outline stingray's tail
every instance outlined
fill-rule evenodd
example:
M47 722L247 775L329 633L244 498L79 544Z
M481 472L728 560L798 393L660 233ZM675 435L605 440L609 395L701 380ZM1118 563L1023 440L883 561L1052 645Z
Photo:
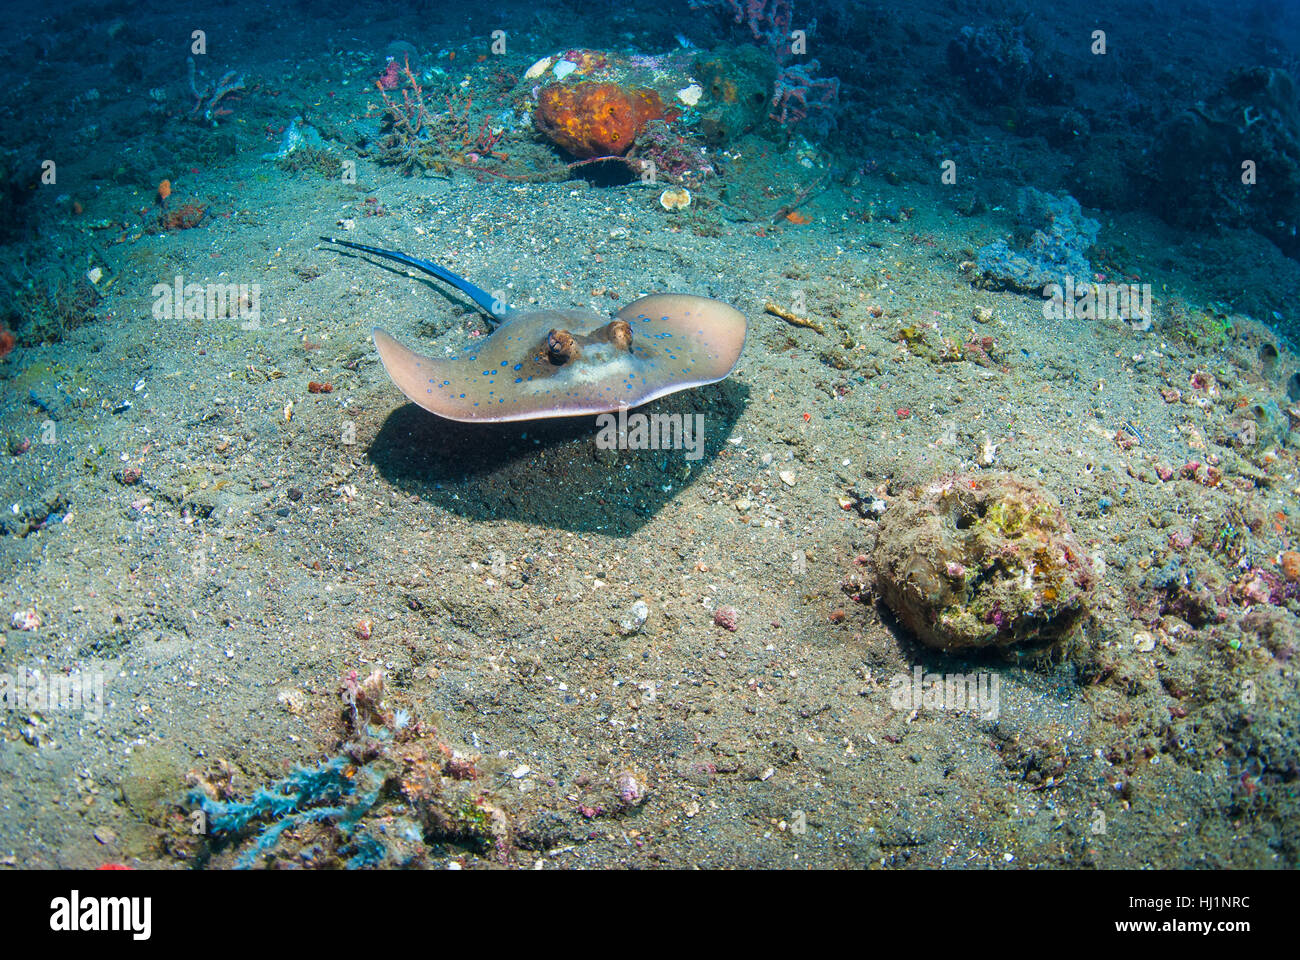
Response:
M401 263L427 273L454 286L472 299L490 316L499 323L510 308L501 304L496 298L476 285L454 273L434 263L401 253L354 242L323 236L320 240L365 252Z

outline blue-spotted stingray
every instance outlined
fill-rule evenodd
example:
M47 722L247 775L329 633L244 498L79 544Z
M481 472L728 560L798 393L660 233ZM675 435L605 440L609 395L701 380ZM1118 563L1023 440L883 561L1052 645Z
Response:
M389 377L413 403L441 417L462 422L503 422L599 414L635 407L672 393L720 381L733 371L743 351L747 329L746 317L733 307L713 299L685 294L651 294L630 303L610 317L579 309L512 312L479 287L436 264L403 254L357 243L322 237L326 241L392 260L444 280L471 298L498 325L485 340L443 360L415 353L377 326L371 333Z

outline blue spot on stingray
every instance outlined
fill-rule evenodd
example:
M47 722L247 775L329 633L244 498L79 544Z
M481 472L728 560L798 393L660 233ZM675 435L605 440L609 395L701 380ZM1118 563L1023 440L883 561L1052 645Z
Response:
M513 368L513 370L518 371L522 369L522 364L516 364Z
M503 367L508 365L508 361L502 361L500 365L503 366Z
M460 396L461 400L462 399L466 398L466 394L462 393Z
M523 382L523 378L516 378L514 382L517 384Z

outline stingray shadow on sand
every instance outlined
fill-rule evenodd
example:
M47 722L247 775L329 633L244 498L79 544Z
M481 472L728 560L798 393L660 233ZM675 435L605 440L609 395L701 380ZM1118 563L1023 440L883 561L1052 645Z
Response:
M729 380L666 397L629 411L629 418L637 414L702 415L703 437L699 459L689 459L687 449L604 450L597 446L598 417L592 416L507 423L466 424L440 418L408 403L391 412L367 452L382 476L397 489L471 520L509 520L558 529L627 537L646 523L661 507L697 479L724 448L749 396L748 386Z

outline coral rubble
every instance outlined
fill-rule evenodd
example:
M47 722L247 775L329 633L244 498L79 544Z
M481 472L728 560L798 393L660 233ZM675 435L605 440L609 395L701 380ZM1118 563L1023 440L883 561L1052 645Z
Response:
M345 676L340 690L342 735L334 755L313 767L299 767L271 785L257 789L247 800L232 799L227 786L216 787L206 778L198 778L185 803L205 815L210 853L232 845L246 845L234 865L240 868L286 863L319 868L411 867L424 864L432 847L448 844L491 852L499 861L508 858L510 821L478 781L478 756L456 752L433 727L414 719L409 711L384 705L384 674L377 670L363 679L353 670Z

